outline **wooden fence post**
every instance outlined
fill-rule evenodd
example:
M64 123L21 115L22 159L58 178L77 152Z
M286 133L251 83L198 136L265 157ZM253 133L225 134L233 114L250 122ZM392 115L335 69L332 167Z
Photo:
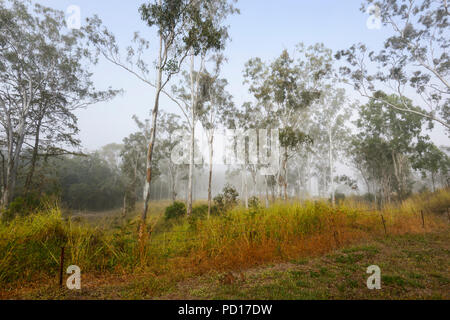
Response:
M387 230L384 217L381 213L380 216L381 214L381 219L383 224L385 235L387 235Z
M334 232L334 237L336 244L339 249L340 246L339 240L338 238L338 234L336 230Z
M421 211L421 215L423 228L425 228L424 214L422 209Z

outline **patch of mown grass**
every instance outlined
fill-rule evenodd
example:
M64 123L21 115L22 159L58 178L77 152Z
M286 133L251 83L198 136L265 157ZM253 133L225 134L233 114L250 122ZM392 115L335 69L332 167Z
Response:
M291 263L299 265L304 265L308 263L308 259L302 258L301 259L291 260Z
M321 289L313 288L304 280L293 280L288 277L282 277L270 283L259 283L249 287L235 285L222 287L214 294L213 299L247 299L254 300L252 299L271 300L309 300L326 299L327 295L326 291Z
M362 254L342 254L344 255L337 256L335 260L336 262L344 264L354 264L360 261L364 258L364 255Z
M445 286L449 284L450 284L450 279L446 276L443 275L439 273L433 272L434 273L430 273L430 276L436 279L441 285Z
M142 279L136 280L122 289L122 296L128 299L150 299L155 298L159 296L164 293L168 293L174 286L174 282L164 277L150 277L152 276Z
M343 253L349 253L362 252L367 255L371 255L369 256L376 255L378 252L379 254L379 249L376 247L372 245L367 245L365 246L357 246L342 250Z
M406 283L405 279L403 277L396 275L382 275L382 283L386 285L395 285L403 288Z

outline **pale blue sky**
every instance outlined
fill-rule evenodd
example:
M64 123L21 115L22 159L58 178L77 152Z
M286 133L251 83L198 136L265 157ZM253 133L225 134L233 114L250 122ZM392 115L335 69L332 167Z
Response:
M242 72L245 62L254 57L260 57L264 60L274 59L284 49L292 50L298 42L302 42L308 45L321 42L334 51L347 48L353 44L363 42L373 49L379 49L387 35L387 30L367 29L366 22L369 16L359 11L361 0L240 0L237 5L242 14L231 17L228 21L232 41L228 45L225 53L229 60L223 71L223 75L230 83L229 90L235 98L235 102L239 105L246 100L250 99L246 89L242 84ZM110 102L97 104L77 113L81 130L80 137L85 148L92 150L112 142L120 143L125 136L136 130L131 116L135 114L142 118L147 118L153 103L154 91L141 83L126 72L106 62L102 62L94 70L95 85L100 88L112 87L125 89L125 94ZM65 11L68 6L77 4L81 9L82 19L97 13L111 32L115 34L122 48L127 46L135 31L139 31L149 39L156 46L154 39L154 30L150 30L140 19L137 8L146 0L37 0L41 4ZM439 144L448 144L448 140L443 136L443 129L432 134ZM179 113L175 106L164 98L161 105L164 110Z

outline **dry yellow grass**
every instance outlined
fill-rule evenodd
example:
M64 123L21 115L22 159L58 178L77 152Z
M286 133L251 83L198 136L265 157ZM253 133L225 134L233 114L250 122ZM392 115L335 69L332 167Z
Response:
M140 256L137 240L137 219L119 223L108 228L62 220L58 208L49 208L47 212L35 214L0 225L0 287L11 289L35 281L54 279L58 269L58 258L61 246L66 246L66 263L79 265L84 274L137 275L141 274L169 282L191 276L214 272L245 269L271 262L278 262L320 255L358 242L387 236L424 233L447 228L449 221L444 213L450 205L450 190L442 190L433 194L415 196L401 204L391 206L382 211L368 211L369 207L359 203L346 202L335 209L325 202L278 203L266 208L247 210L238 206L226 215L205 220L183 220L173 225L157 228L148 238L145 245L145 254ZM152 226L166 223L160 218L165 203L152 204L148 224ZM425 228L422 221L421 211L424 212Z

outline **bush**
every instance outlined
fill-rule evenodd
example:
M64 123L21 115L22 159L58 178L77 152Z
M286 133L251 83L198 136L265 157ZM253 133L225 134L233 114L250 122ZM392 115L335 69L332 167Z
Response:
M36 211L43 210L47 202L51 199L47 196L43 196L40 199L39 196L34 194L28 194L28 195L17 197L10 203L7 209L3 211L2 217L2 221L6 222L10 221L17 217L23 217L27 216Z
M201 205L193 207L192 212L192 217L194 218L201 219L206 217L208 212L208 205Z
M224 188L222 193L218 195L214 198L215 208L216 206L217 213L221 214L225 213L230 210L237 205L237 199L239 195L235 188L231 185L227 184Z
M208 211L208 205L201 205L193 207L191 215L188 220L189 224L192 226L194 226L197 222L199 220L203 220L206 218Z
M249 209L249 213L252 215L257 214L260 210L260 201L258 197L254 196L252 197L250 197L248 201Z
M186 216L186 207L184 203L175 201L172 205L168 206L165 210L165 219L167 220L179 218L184 216L185 214Z
M260 206L260 201L258 197L254 196L252 197L250 197L248 201L249 207L253 209L258 209Z

